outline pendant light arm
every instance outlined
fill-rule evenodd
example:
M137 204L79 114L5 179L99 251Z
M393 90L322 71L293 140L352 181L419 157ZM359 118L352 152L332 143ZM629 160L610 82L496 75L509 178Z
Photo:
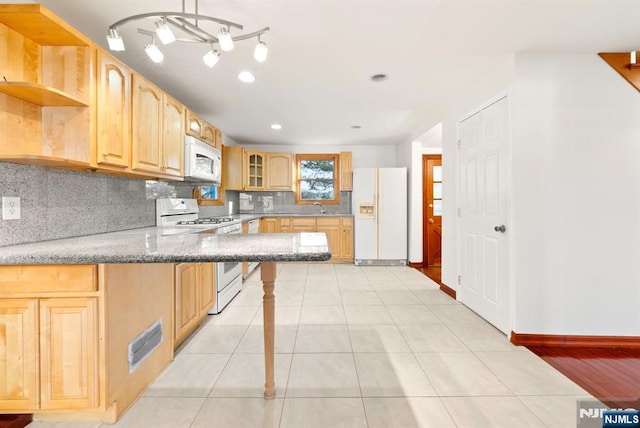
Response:
M163 18L167 19L172 18L179 18L211 21L223 25L236 28L242 30L244 27L240 24L214 17L192 13L178 12L152 12L148 13L133 15L122 19L114 23L107 28L111 29L115 29L128 22L148 18Z
M269 31L270 29L269 27L265 27L265 28L249 33L243 35L233 36L232 39L234 41L239 41L259 36Z

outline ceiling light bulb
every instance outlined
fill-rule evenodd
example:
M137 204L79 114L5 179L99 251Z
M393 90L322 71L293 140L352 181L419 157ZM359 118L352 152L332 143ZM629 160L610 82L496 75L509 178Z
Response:
M259 62L263 62L266 60L268 52L268 48L265 42L260 41L255 45L254 56L255 60Z
M164 60L164 56L163 54L155 44L151 43L152 44L146 44L145 47L145 52L154 63L160 63Z
M282 129L282 125L275 123L271 125L271 129L275 130L279 130Z
M219 60L220 54L216 51L212 49L203 56L203 60L206 65L210 67L214 67L217 63Z
M234 47L233 41L231 36L226 27L221 27L218 33L218 40L220 47L223 51L231 51Z
M108 45L110 50L115 51L124 51L125 49L124 45L123 40L119 34L117 29L109 29L107 37Z
M175 36L172 31L168 24L164 20L160 20L155 22L156 29L156 33L161 42L166 45L175 41L176 40Z
M251 83L255 81L255 77L251 72L247 71L241 71L237 76L240 81L247 83Z

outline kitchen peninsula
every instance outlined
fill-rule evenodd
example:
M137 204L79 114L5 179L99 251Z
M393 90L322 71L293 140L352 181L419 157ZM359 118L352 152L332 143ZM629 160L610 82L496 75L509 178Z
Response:
M6 361L0 369L8 380L0 404L0 413L33 413L44 419L82 418L115 421L135 400L173 358L172 327L173 284L172 263L196 263L234 261L260 261L262 270L265 355L265 398L275 398L274 369L274 286L277 262L324 261L331 257L325 233L300 233L217 235L200 230L150 227L110 233L0 247L0 307L8 333ZM156 345L144 357L136 358L134 353L156 340Z

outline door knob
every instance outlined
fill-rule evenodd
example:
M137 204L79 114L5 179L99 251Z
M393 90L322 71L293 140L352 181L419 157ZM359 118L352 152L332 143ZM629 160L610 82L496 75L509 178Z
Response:
M433 224L434 222L433 218L430 218L428 221L428 223Z
M494 229L497 232L505 233L506 232L506 228L505 225L501 225L499 226L495 226Z

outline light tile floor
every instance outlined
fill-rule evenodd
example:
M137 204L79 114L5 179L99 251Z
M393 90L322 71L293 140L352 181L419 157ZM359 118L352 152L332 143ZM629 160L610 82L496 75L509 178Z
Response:
M30 428L246 427L318 428L331 427L438 427L576 427L576 399L590 398L589 394L525 348L511 345L505 336L472 311L441 292L436 284L416 270L406 267L359 267L351 265L312 264L280 264L276 282L276 354L275 363L277 398L269 401L262 399L264 376L262 345L262 293L258 270L248 278L242 291L220 315L211 316L176 353L174 361L121 418L116 424L77 422L32 422Z

